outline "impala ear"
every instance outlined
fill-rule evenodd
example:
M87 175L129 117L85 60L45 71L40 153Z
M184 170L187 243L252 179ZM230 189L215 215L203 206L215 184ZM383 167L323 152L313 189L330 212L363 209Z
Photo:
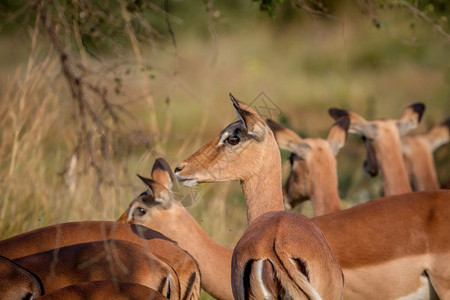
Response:
M330 116L337 120L343 117L348 117L350 121L350 125L348 131L348 132L358 134L372 139L376 138L377 132L376 126L366 120L361 116L353 112L348 112L350 111L334 108L330 108L328 112L329 112Z
M270 119L266 119L266 123L272 131L277 142L280 148L286 150L293 152L297 151L296 150L296 146L297 144L302 142L302 138L293 131Z
M149 189L150 192L151 190L152 196L154 196L153 188L153 184L155 184L155 181L149 178L144 177L138 174L137 175L141 180L144 184L146 184Z
M417 127L420 122L420 121L425 110L425 105L422 103L416 103L407 107L403 112L400 118L397 122L397 126L399 133L400 136L402 136L409 132L411 130Z
M234 107L236 111L237 116L241 121L246 129L248 134L254 136L258 140L263 139L267 131L265 124L256 111L255 111L249 106L239 101L230 93L229 95Z
M174 179L174 175L169 165L165 159L163 158L157 158L154 163L151 173L153 180L162 185L167 189L170 190L172 189Z
M266 123L272 131L278 144L281 149L287 150L295 154L304 160L308 156L311 150L310 146L305 142L304 142L302 138L293 131L270 119L266 119Z
M334 156L336 156L341 148L343 147L346 141L348 131L350 124L350 119L346 116L342 116L344 117L339 118L332 126L329 131L329 133L327 139L329 143L332 152Z
M166 209L172 205L173 199L172 194L170 189L166 187L166 185L161 182L138 175L137 175L149 188L146 194L141 194L138 198L144 203L149 206L158 205ZM155 167L154 167L151 174L155 174L158 179L162 178L166 178L166 176L159 168L156 172ZM162 189L161 186L162 185L167 189ZM160 177L161 174L164 177Z
M434 151L442 145L448 143L450 140L450 117L445 120L445 121L438 125L432 128L428 134L426 136L427 139L429 144L432 151Z

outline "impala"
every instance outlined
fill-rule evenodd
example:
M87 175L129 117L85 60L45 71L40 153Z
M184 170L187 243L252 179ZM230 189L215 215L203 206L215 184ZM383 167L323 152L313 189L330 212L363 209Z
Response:
M416 103L406 108L403 112L399 120L388 119L384 120L367 121L361 116L353 112L333 108L328 111L333 118L337 119L343 116L348 116L350 120L350 125L349 132L361 135L367 139L366 144L366 149L372 149L375 154L368 154L368 157L375 155L377 165L381 171L381 175L383 184L383 191L385 196L404 193L412 191L409 180L406 168L403 160L401 142L400 137L404 135L412 129L416 128L426 107L421 103Z
M336 161L335 157L345 143L349 122L349 118L340 118L330 129L327 139L311 138L303 139L294 132L271 120L266 120L274 135L280 148L288 150L292 153L290 157L291 169L289 176L284 186L285 206L288 209L305 200L310 199L313 207L314 216L317 216L342 210L341 209L341 202L337 188L338 184L336 168Z
M20 300L23 299L34 299L43 294L44 290L40 278L29 270L15 262L3 256L0 256L0 299Z
M430 281L441 299L449 299L450 295L450 236L448 232L450 225L450 191L440 190L441 191L409 193L386 197L355 206L346 210L313 218L313 222L322 230L342 268L345 276L344 299L431 299L434 291L430 287ZM336 169L329 168L326 164L315 164L316 172L331 175L320 181L311 182L315 177L309 178L310 171L307 164L299 165L302 160L309 160L310 153L304 149L312 148L309 141L296 137L294 132L277 124L272 124L279 146L292 152L298 159L291 160L291 172L306 173L300 176L292 176L296 181L295 185L289 186L288 190L294 194L297 187L318 185L323 187L320 196L326 199L335 198L337 194ZM306 197L317 198L313 189L302 189L301 193ZM336 123L331 129L338 135L343 135L343 130L340 134ZM338 124L344 120L339 118Z
M114 280L107 280L105 281L97 281L85 282L60 289L54 291L37 298L37 300L58 300L62 299L79 300L103 300L107 299L122 300L132 300L151 299L160 300L167 299L158 292L145 286L139 284L128 282L123 282Z
M115 240L105 240L94 242L84 243L67 246L38 253L15 259L17 263L26 268L41 278L46 293L71 285L87 281L109 280L126 281L140 284L157 290L169 299L179 299L179 283L176 275L172 268L141 246L130 242Z
M73 222L54 225L41 228L15 236L0 242L0 254L12 259L50 250L81 243L100 241L108 239L112 239L128 241L142 246L148 250L154 255L172 267L178 278L180 283L180 297L183 299L197 299L200 294L200 272L194 259L169 238L158 232L143 226L136 225L120 224L115 222L99 221L86 221L84 222Z
M411 136L405 136L402 140L403 151L405 162L409 175L410 180L415 190L430 190L439 189L439 183L437 177L433 156L433 152L442 145L448 143L450 139L450 118L433 128L426 134Z
M191 254L197 260L202 276L202 286L206 291L217 299L233 299L231 288L231 264L232 250L223 247L213 241L184 207L176 198L171 189L173 182L173 174L167 162L162 158L156 159L151 172L152 179L139 176L140 179L147 185L148 189L131 202L129 207L117 221L143 225L158 231L176 241L180 246Z
M320 230L307 218L298 214L284 211L281 181L281 169L280 152L270 129L253 109L238 101L230 94L231 100L237 113L239 120L228 125L219 135L181 163L175 169L175 174L180 183L187 186L193 186L198 183L239 180L247 203L248 228L235 247L232 258L232 291L236 299L254 299L286 297L297 299L342 299L343 278L340 267Z
M435 277L433 284L449 281L446 271L449 240L446 231L450 224L442 216L450 214L449 208L450 192L440 191L432 193L418 193L401 195L372 201L370 204L358 205L341 213L335 213L313 219L331 242L330 244L345 273L344 299L395 299L410 296L410 299L430 299L433 292L429 285L428 275ZM157 159L152 171L153 180L140 177L149 189L133 200L125 213L121 216L120 220L144 225L158 230L176 241L196 258L202 272L202 282L204 289L218 299L232 299L231 293L230 270L232 251L222 247L211 240L171 192L172 181L170 169L162 159ZM276 135L279 139L296 134L278 125ZM341 120L331 128L329 136L343 134L339 124ZM446 287L440 289L441 298L445 299ZM338 191L334 190L331 194L324 193L323 197L330 197ZM292 148L301 149L303 145L291 145ZM434 209L443 211L438 215L433 213ZM426 249L424 244L429 244L432 248ZM280 134L285 129L291 133ZM302 160L294 159L294 165ZM418 254L412 255L415 248ZM309 184L299 182L300 186ZM327 171L336 173L336 169ZM324 185L326 191L332 191ZM285 145L289 143L281 141Z

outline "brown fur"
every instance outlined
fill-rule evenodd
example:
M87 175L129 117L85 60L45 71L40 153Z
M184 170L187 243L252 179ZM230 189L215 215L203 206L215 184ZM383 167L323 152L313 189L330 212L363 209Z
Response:
M132 242L151 250L153 254L172 267L179 278L181 295L185 294L192 273L197 273L196 280L200 280L200 272L194 259L185 251L180 248L171 240L162 234L146 227L137 225L120 224L115 222L101 221L87 221L85 222L75 222L53 225L18 235L0 242L0 254L12 259L57 248L81 243L111 239L123 240ZM195 296L201 292L196 291ZM196 286L200 287L199 282Z
M402 140L403 144L403 153L406 167L407 167L409 178L414 189L419 191L424 190L432 190L439 189L439 185L433 155L434 151L441 146L449 142L450 138L450 117L449 119L431 129L427 134L404 137Z
M315 216L321 215L334 212L341 210L341 205L337 189L337 180L336 161L335 156L338 152L345 142L349 123L347 117L336 122L330 129L327 139L303 139L294 132L271 120L267 120L268 124L273 131L279 147L292 152L290 174L284 187L285 201L285 206L289 208L310 198L312 203Z
M66 287L37 298L37 300L58 300L62 299L73 300L133 300L152 299L159 300L168 299L160 293L150 288L139 284L128 282L112 281L109 280L105 281L100 281L86 282Z
M340 263L347 279L344 298L371 299L375 298L394 299L414 292L414 286L405 282L418 282L421 275L426 272L429 276L439 296L443 299L450 297L450 274L447 269L450 264L450 236L447 231L450 226L450 191L442 190L433 192L420 192L391 196L368 202L337 213L314 218L313 220L324 233L333 251ZM397 266L395 270L382 269L382 263L400 261L402 265ZM351 273L360 268L367 268L363 277L354 278ZM369 267L380 266L379 270L370 271ZM370 289L366 284L370 281Z
M449 199L449 195L439 192L435 194L409 194L377 200L351 208L341 213L335 213L313 219L325 234L336 257L341 262L346 278L344 288L344 299L372 299L377 298L394 299L412 292L422 273L429 268L427 259L414 264L414 255L419 255L421 259L429 257L428 252L420 253L420 245L425 241L405 238L409 236L426 236L428 230L445 237L446 225L430 210L434 207L438 210L442 210L444 215L449 208L445 201ZM231 290L230 277L230 269L231 251L220 247L210 240L186 210L173 198L166 200L171 205L163 204L147 206L138 197L130 204L130 208L143 207L149 209L144 216L129 216L128 211L122 215L122 219L150 226L159 226L164 233L178 241L182 247L189 250L199 262L205 282L216 283L213 287L215 297L221 299L230 299ZM445 258L432 254L433 276L436 278L445 277L445 267L439 271L438 267L447 265ZM395 269L381 268L375 271L369 268L385 263L399 261L403 257L407 260ZM272 282L275 289L270 289L270 280L264 280L266 288L273 291L278 289L278 281ZM439 201L428 201L436 196L441 197ZM439 238L430 238L436 246ZM356 270L363 270L364 276L359 275ZM449 245L443 239L441 246ZM262 290L258 288L254 293ZM396 283L391 285L386 282ZM419 221L422 217L425 221Z
M35 274L21 265L5 257L0 256L0 299L18 300L35 298L43 294L44 292L40 278Z
M403 194L396 197L388 197L353 207L342 212L338 212L313 219L324 233L336 257L342 266L346 280L344 299L393 299L413 293L418 287L422 273L428 272L435 287L439 289L441 297L446 298L448 291L443 283L448 282L450 275L443 266L448 265L450 257L449 237L444 235L450 224L450 219L444 219L444 215L450 215L450 193L442 191L434 194L425 193L419 194ZM298 168L297 162L306 164L310 156L303 156L303 161L295 160L289 178L287 190L295 195L298 186L311 186L315 184L322 188L321 195L324 199L335 198L337 194L337 185L329 186L322 181L302 183L302 179L314 181L306 167ZM285 135L281 133L289 130L277 125L275 133L279 144L287 149L286 136L291 141L290 148L294 151L300 147L292 142L294 136L291 132ZM326 165L315 165L319 172L328 174L337 170L328 170ZM432 245L444 254L434 253L424 245ZM301 189L301 193L306 196L317 197L314 193L309 195L310 190ZM296 143L307 143L302 138L296 137ZM388 263L395 264L400 264L393 269L389 268ZM289 184L296 179L295 185ZM310 149L314 148L308 144Z
M230 124L221 134L177 166L175 170L178 179L185 184L231 180L239 180L246 198L249 227L234 249L232 261L232 282L233 294L236 299L246 299L249 287L244 285L245 267L250 260L269 260L275 265L276 281L280 283L284 292L297 299L305 295L311 299L317 299L317 293L324 299L340 299L342 295L343 280L340 268L320 231L305 217L283 211L281 180L281 163L278 147L271 131L254 110L231 97L240 121ZM309 274L314 280L308 281L295 262L297 258L310 264ZM235 143L227 140L230 135L241 142ZM221 167L226 162L227 168Z
M113 279L119 281L127 281L140 284L157 290L171 299L179 299L179 282L174 270L142 246L130 242L114 240L99 241L72 245L15 259L16 262L38 275L41 279L47 293L71 285L83 282Z
M129 207L122 215L119 219L120 222L144 225L159 231L177 242L181 247L189 252L197 260L202 276L202 287L210 294L218 299L233 299L231 288L231 261L232 251L221 246L213 241L186 210L171 191L172 181L171 171L166 162L162 158L158 158L155 162L152 172L152 179L140 177L149 189L131 202Z
M367 121L362 117L355 113L333 108L329 110L330 115L336 119L342 116L348 116L351 122L349 131L363 136L371 140L371 151L375 151L376 160L381 173L383 184L383 191L385 196L403 193L410 192L411 188L406 169L402 156L402 151L400 137L417 126L425 109L424 105L420 103L416 103L406 108L398 120L383 120Z

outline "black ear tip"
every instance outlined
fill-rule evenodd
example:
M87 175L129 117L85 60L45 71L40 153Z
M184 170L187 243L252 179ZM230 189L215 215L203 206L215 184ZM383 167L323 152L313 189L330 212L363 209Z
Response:
M349 130L350 126L350 120L348 116L343 116L341 117L340 117L336 120L335 124L339 126L345 131L347 132Z
M233 103L233 104L238 106L238 102L236 98L233 96L231 92L230 91L229 96L230 98Z
M146 184L149 184L147 183L151 180L147 178L140 175L141 174L136 174L139 179L142 179L140 180Z
M165 168L169 166L168 162L162 157L160 157L156 159L154 163L154 166L157 166L164 169ZM170 170L170 167L169 168Z
M266 119L266 123L272 131L275 131L284 129L284 127L280 124L276 122L271 119Z
M155 160L152 170L152 172L157 169L160 169L165 171L169 173L173 181L173 177L174 179L173 173L169 164L164 158L160 157Z
M342 117L349 116L348 112L346 110L335 108L330 108L328 111L329 115L336 120Z
M448 118L444 121L441 123L441 125L446 126L447 126L450 131L450 117Z
M268 117L265 121L267 125L271 126L270 127L278 125L278 123L277 123L271 119L269 118Z
M425 104L418 102L420 103L415 103L410 106L413 110L413 111L417 113L419 117L419 122L420 122L422 117L425 110Z

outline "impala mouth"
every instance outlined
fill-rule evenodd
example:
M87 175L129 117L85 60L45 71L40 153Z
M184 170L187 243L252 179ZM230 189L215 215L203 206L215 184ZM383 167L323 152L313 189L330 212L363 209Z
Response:
M177 174L175 174L175 176L178 182L183 186L190 187L195 187L193 186L197 185L197 178L187 177L182 176Z

